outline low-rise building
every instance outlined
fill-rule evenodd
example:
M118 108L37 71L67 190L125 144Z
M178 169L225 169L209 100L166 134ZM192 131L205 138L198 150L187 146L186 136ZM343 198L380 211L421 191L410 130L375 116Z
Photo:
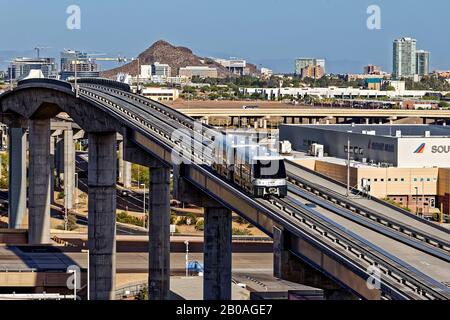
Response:
M382 86L382 83L383 79L381 78L370 78L365 80L365 85L366 89L371 90L381 90Z
M215 58L214 61L218 63L227 69L230 73L241 76L246 75L246 71L247 69L246 65L246 60L242 59L233 58L227 59Z
M168 88L163 88L147 87L143 89L142 94L143 95L148 98L158 101L173 101L179 98L179 91L178 89Z
M191 78L195 76L197 76L205 78L216 78L218 77L218 73L216 68L204 66L188 66L184 67L179 68L179 76L184 77Z
M429 110L438 108L438 103L434 101L416 100L405 100L401 102L401 105L403 109L414 110L420 110L424 109Z
M368 65L364 67L364 74L369 75L380 75L382 74L382 70L380 66L372 65Z
M395 91L399 92L404 91L406 90L406 86L405 81L391 80L387 80L389 81L385 81L383 85L385 90L386 89L389 87L393 87Z

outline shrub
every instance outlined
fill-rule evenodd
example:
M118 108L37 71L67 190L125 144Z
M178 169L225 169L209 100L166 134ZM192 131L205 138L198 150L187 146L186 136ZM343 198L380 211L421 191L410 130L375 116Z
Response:
M204 229L204 219L198 219L198 220L195 226L195 229L199 231L203 231Z
M127 214L128 213L121 211L123 212L119 212L116 217L116 221L118 222L135 225L138 226L142 226L143 224L142 218L141 220L140 218Z
M241 235L242 236L251 235L251 232L249 230L245 229L233 228L232 231L232 235L239 235L237 236Z

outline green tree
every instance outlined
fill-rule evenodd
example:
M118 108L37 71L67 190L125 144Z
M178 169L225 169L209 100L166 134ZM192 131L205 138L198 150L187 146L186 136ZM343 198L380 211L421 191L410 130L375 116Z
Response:
M396 90L395 87L390 85L391 86L387 86L386 89L386 91L395 91Z
M440 104L438 104L440 108L444 108L445 109L450 107L450 104L448 102L442 101L440 102L438 103Z
M8 174L8 155L6 152L2 152L0 155L1 166L0 168L1 172L0 181L0 188L3 189L7 189L8 187L8 183L9 179Z

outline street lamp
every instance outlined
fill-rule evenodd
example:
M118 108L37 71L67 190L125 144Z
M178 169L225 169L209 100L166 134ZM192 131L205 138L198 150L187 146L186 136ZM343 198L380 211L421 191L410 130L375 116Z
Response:
M186 246L186 252L185 256L186 266L186 277L188 277L188 263L189 259L188 261L189 247L189 241L187 240L185 241L184 242Z
M146 187L145 183L139 185L142 186L143 186L144 190L143 199L143 212L144 216L143 221L143 226L145 229L146 225L146 200L145 202L146 196Z
M78 198L78 174L79 173L75 172L75 208L78 208L78 203L79 205Z
M76 97L77 99L79 96L79 90L77 82L77 69L78 63L79 61L77 57L75 61L74 59L71 63L75 65L74 70L74 82Z
M90 262L89 253L89 249L82 249L81 252L86 253L87 253L87 300L90 300L90 270L89 266Z
M416 191L416 211L415 209L416 213L416 217L418 214L418 187L416 186L414 187Z

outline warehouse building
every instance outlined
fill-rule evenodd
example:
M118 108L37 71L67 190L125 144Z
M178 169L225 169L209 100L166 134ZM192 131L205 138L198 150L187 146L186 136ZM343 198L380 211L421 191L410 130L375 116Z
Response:
M450 211L450 127L431 125L280 125L280 140L290 140L293 150L298 151L295 155L295 161L308 168L343 183L347 183L347 157L350 156L350 185L362 191L367 191L372 196L380 198L388 198L404 208L430 218L441 212L448 215Z

